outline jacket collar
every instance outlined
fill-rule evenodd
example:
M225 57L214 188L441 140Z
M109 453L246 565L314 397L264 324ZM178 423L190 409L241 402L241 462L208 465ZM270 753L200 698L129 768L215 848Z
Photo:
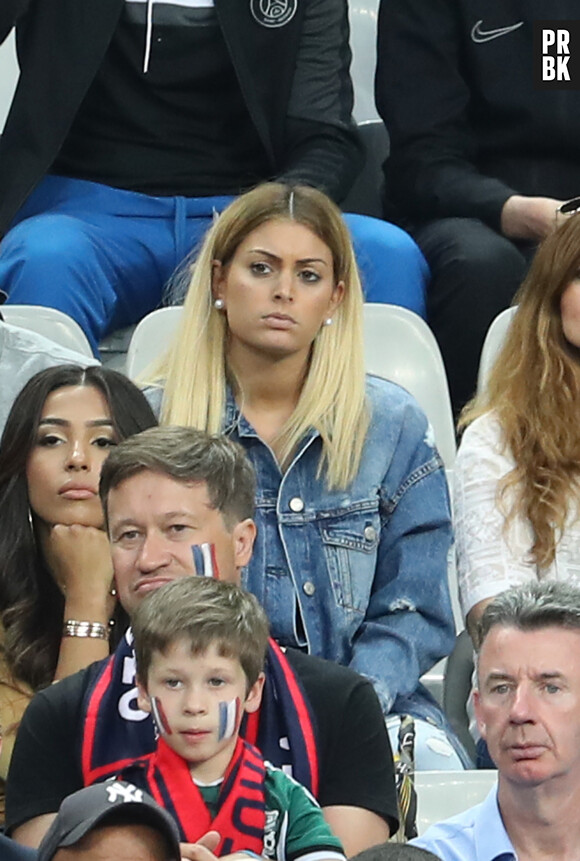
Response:
M223 434L229 435L236 430L238 437L257 437L258 435L255 430L242 413L237 404L230 386L228 384L226 395L226 404L223 428Z

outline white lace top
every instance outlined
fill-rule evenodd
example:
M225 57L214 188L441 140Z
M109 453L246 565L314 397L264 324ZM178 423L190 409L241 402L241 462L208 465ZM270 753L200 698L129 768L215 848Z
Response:
M453 498L458 580L461 606L465 616L478 601L490 598L507 589L538 578L538 567L529 559L533 537L530 523L520 517L512 518L508 531L504 530L505 514L511 502L508 494L498 503L497 494L499 480L515 466L511 452L504 450L501 428L492 411L475 420L464 433L455 464ZM553 564L542 572L543 578L565 580L580 585L580 523L576 509L568 518L564 535L559 539Z

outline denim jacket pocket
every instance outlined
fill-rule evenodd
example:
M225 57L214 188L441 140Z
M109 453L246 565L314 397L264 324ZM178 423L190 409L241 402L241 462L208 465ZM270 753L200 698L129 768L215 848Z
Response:
M367 511L349 512L343 516L321 522L321 534L326 562L335 598L339 606L364 616L368 607L375 570L377 550L380 536L380 519L377 505L372 501Z

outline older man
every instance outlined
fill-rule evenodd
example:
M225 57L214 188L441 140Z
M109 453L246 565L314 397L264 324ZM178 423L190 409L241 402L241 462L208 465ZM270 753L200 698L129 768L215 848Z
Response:
M169 581L197 573L219 572L221 578L237 582L251 555L255 535L253 470L241 447L226 439L183 428L157 428L122 442L107 460L101 476L101 493L107 514L118 595L129 615L150 592ZM266 665L266 687L258 720L243 728L244 736L258 745L266 758L294 775L315 793L327 818L349 855L386 839L398 823L391 754L379 704L371 684L352 671L293 650L283 653L272 641ZM25 714L18 736L7 785L7 825L17 840L27 845L37 845L64 797L84 785L117 773L126 761L150 752L155 745L151 717L138 709L131 635L127 633L111 658L63 681L36 696ZM200 546L206 543L214 547L203 562Z
M482 804L431 828L414 843L433 852L445 861L490 861L497 858L539 859L543 856L563 860L577 857L580 843L580 821L578 814L580 799L580 591L565 584L552 582L529 585L503 593L487 607L480 624L478 678L475 705L478 726L499 772L498 784Z

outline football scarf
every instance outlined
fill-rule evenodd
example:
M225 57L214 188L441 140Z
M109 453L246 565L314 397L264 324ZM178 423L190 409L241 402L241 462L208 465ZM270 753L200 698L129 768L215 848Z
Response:
M130 628L113 654L104 662L92 684L88 687L83 704L84 728L81 746L81 764L84 786L118 773L131 762L152 752L155 748L154 720L147 713L138 709L134 677L135 665ZM317 742L313 715L300 683L286 657L274 641L270 639L265 668L266 677L261 706L258 712L245 716L240 729L241 736L258 747L265 759L288 771L317 797L319 787Z
M222 838L214 853L217 857L239 851L250 850L258 855L262 855L265 820L265 801L264 788L265 768L259 750L239 738L221 786L218 801L218 812L213 820L200 791L193 781L186 761L171 749L163 739L159 739L156 751L133 764L122 775L123 780L129 774L133 783L149 792L159 804L169 812L178 824L181 840L194 843L209 830L217 830Z
M258 747L265 759L280 768L291 764L291 776L307 788L317 799L319 787L318 753L314 717L300 683L283 652L274 640L270 638L265 667L265 680L261 706L258 712L245 715L240 732L243 738Z

